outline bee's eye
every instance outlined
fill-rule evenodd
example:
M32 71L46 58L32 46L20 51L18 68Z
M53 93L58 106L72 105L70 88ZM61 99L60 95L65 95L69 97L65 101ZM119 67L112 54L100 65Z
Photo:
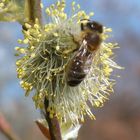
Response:
M91 29L94 29L95 28L94 24L91 24Z
M87 22L87 26L90 30L94 30L95 28L94 24L89 22L88 24Z
M88 25L87 26L90 30L99 32L100 33L104 32L103 31L103 26L100 24L96 22L90 22L86 24Z

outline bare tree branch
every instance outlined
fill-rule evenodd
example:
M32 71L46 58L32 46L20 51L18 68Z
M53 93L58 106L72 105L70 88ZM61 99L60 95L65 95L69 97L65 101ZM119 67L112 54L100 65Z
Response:
M20 140L18 136L14 133L8 122L7 122L2 114L0 114L0 131L10 140Z
M50 118L50 114L47 110L49 103L47 99L45 97L44 103L46 111L46 113L45 117L48 123L49 127L50 134L51 138L51 140L62 140L61 135L60 126L58 121L56 117Z
M41 4L41 0L26 0L25 3L25 15L27 16L27 20L31 23L34 24L35 22L36 17L38 19L40 24L42 23L42 18L41 7L40 2Z

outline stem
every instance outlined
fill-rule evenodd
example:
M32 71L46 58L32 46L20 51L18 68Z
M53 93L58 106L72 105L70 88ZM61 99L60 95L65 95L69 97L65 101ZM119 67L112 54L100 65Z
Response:
M18 136L13 132L11 127L8 122L7 122L2 114L0 114L0 131L10 140L19 140Z
M35 23L36 17L39 21L40 25L42 25L42 20L41 5L40 7L41 0L26 0L25 3L25 13L26 11L25 15L27 15L29 23L31 23L33 26ZM47 123L48 121L49 130L51 138L51 140L62 140L61 135L60 127L59 122L56 117L52 118L50 118L50 114L47 110L49 103L49 102L45 97L44 101L45 109L46 113L45 116ZM54 82L53 82L54 84L56 83Z
M19 138L17 138L17 136L12 132L8 132L2 131L3 134L10 140L19 140Z
M40 26L42 23L42 18L41 7L40 2L41 4L41 0L26 0L25 3L25 14L27 17L28 22L32 24L34 24L37 17L38 21L39 19Z
M50 134L51 138L51 140L62 140L61 135L60 126L58 121L56 117L50 118L50 114L47 110L47 109L49 105L49 103L47 99L45 97L44 103L46 111L46 113L45 117L48 123L49 127Z

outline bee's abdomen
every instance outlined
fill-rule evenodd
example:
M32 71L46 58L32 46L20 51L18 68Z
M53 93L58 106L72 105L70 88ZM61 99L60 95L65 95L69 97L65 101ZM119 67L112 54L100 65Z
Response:
M67 75L67 84L70 86L76 86L81 83L86 76L89 70L89 67L85 65L85 62L81 60L80 60L77 58L76 58L72 60L68 68Z
M73 58L72 58L68 64L66 71L66 80L68 85L71 86L76 86L82 82L88 73L90 69L93 58L93 56L91 52L90 53L86 47L88 47L83 45L76 53Z
M68 75L67 84L70 86L76 86L82 82L86 75L85 73L81 73L77 71L71 71L73 70L69 71Z

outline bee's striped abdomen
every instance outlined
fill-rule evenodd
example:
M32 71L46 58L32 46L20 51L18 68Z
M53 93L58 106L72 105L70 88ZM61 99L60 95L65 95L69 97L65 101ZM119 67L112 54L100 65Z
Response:
M92 57L91 53L86 50L88 49L83 48L82 49L78 51L68 65L67 72L67 84L70 86L76 86L81 83L86 76L90 69L92 60L91 57Z
M81 62L74 60L76 61L71 64L71 68L70 68L68 73L67 76L68 79L67 80L68 85L72 86L76 86L82 82L86 75L83 71L82 66L82 62Z

